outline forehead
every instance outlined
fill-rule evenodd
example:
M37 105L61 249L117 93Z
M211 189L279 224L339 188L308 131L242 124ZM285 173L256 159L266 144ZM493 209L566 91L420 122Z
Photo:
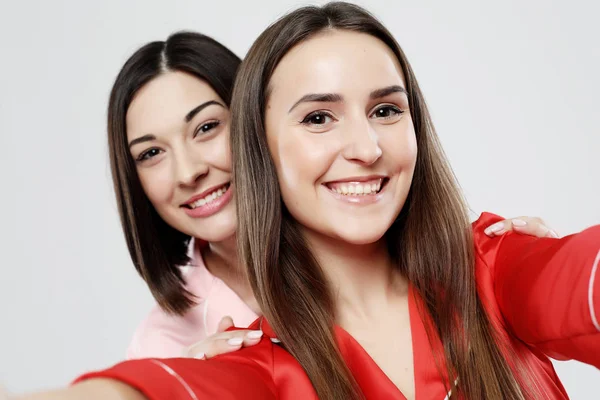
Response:
M220 100L216 93L208 83L190 74L179 71L163 73L143 86L135 95L127 111L126 119L128 135L140 132L144 134L160 130L161 126L171 124L176 121L183 123L186 114L201 103L211 100Z
M291 49L282 59L276 68L270 81L271 96L286 96L295 97L299 94L303 95L308 92L332 92L372 90L392 85L400 85L405 88L403 73L397 58L391 49L380 40L368 34L338 30L331 30L317 35Z

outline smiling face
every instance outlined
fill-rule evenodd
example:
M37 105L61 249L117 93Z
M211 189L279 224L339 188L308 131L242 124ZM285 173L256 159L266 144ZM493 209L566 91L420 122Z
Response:
M289 51L277 66L269 83L270 92L265 117L267 140L276 169L284 203L293 217L311 233L325 236L355 244L373 243L381 239L398 215L404 204L410 188L417 156L416 139L402 72L395 54L381 41L367 34L333 30L318 35L300 44Z
M230 185L232 179L229 140L229 111L223 101L207 83L189 74L177 71L161 74L141 88L132 101L126 116L127 137L132 157L135 161L137 172L146 195L160 216L170 225L185 234L211 242L224 240L234 234L236 225L235 206L232 200L233 191Z

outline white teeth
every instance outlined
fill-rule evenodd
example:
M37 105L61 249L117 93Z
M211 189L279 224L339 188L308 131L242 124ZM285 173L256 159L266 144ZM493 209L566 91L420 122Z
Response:
M377 193L381 190L382 182L382 178L375 183L368 183L364 184L356 183L347 183L330 187L331 190L339 194L348 195L368 195Z
M219 189L209 194L203 198L196 201L190 204L190 206L192 209L197 207L206 205L206 204L211 202L217 198L222 196L227 190L228 186Z

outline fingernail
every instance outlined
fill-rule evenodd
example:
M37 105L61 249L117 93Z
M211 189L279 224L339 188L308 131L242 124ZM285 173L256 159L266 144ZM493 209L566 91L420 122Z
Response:
M500 231L504 229L504 224L503 222L499 222L499 223L494 224L489 227L485 230L486 234L495 233Z
M255 330L257 331L252 331L247 334L247 338L252 339L257 339L262 337L263 335L263 334L262 330Z
M194 358L202 360L206 359L205 358L205 353L199 353L195 355Z
M243 338L232 338L227 341L227 343L231 346L238 346L242 344L243 342Z
M559 238L559 236L554 230L550 230L549 232L551 236L551 237L555 238Z
M527 224L526 221L519 219L514 219L513 218L512 223L514 226L522 227L526 225Z

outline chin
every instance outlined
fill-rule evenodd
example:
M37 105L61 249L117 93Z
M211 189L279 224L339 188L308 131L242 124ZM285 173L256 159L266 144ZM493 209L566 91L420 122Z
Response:
M198 233L197 235L194 235L194 237L201 239L207 242L216 243L224 241L231 238L235 236L235 228L231 229L221 230L217 232L215 231Z
M206 221L198 222L192 226L186 234L208 242L220 242L232 238L236 232L236 224L237 222L235 216L220 215L219 218L211 218L210 224Z
M376 243L382 239L387 231L388 227L362 226L358 226L354 227L346 226L343 231L336 230L334 234L341 240L347 243L355 245L366 245Z

